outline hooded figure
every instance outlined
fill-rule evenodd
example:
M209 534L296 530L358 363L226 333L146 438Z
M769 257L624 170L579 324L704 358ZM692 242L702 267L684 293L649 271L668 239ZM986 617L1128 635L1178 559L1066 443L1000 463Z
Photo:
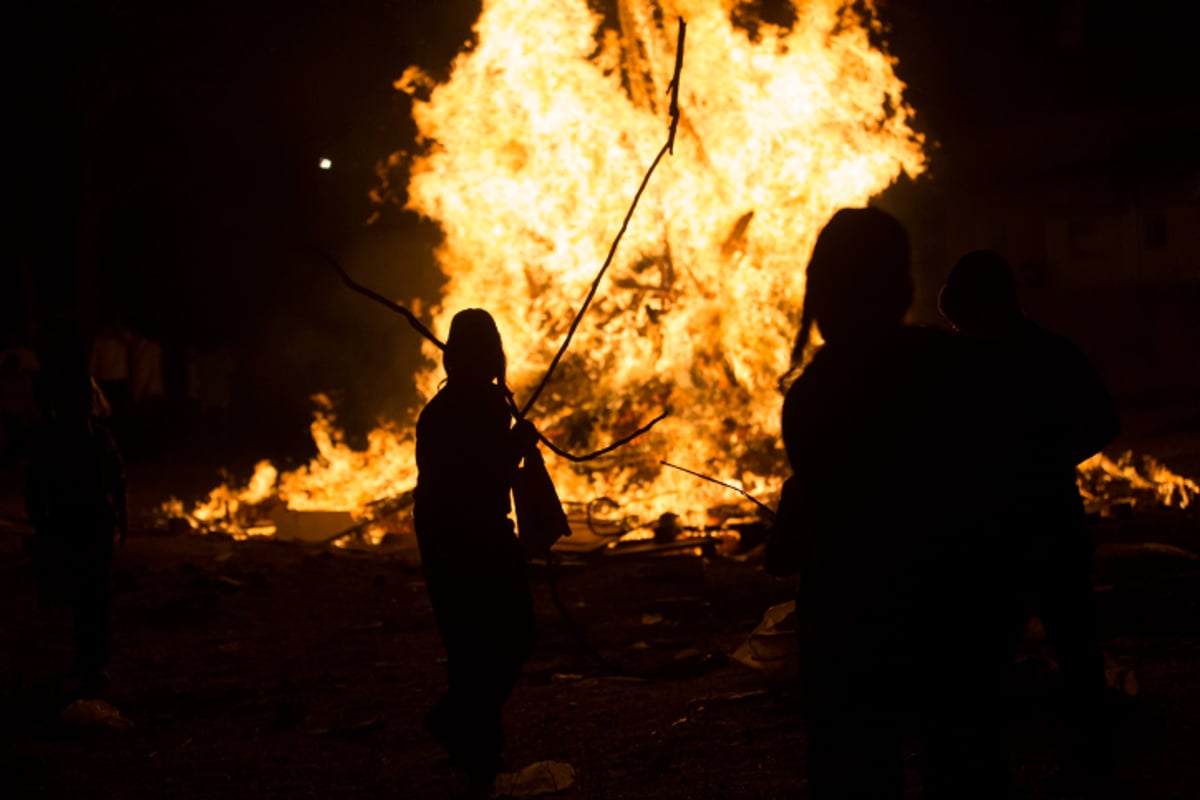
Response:
M905 326L904 317L913 297L907 233L898 221L878 209L840 209L820 233L808 265L806 298L782 415L783 440L793 472L785 486L780 517L768 543L767 570L775 575L799 574L797 614L809 737L808 772L813 798L901 798L904 784L903 738L911 730L922 735L927 798L996 798L1006 796L1008 782L1001 728L1004 667L1007 660L995 528L986 515L991 485L992 428L974 421L986 396L986 366L965 342L939 330ZM812 344L814 326L825 341L819 349Z
M73 616L76 656L68 676L83 697L97 697L106 687L110 647L109 582L115 536L124 541L127 531L126 484L122 459L111 434L95 417L94 385L82 364L75 369L48 369L42 391L46 415L33 437L25 493L26 510L35 532L31 545L34 564L43 603L66 600Z
M454 763L475 779L487 781L500 769L503 743L501 711L532 648L535 636L535 622L526 571L526 558L513 529L510 494L519 461L536 447L536 433L527 422L513 427L505 392L506 358L493 317L481 309L465 309L453 318L443 357L447 380L419 415L416 437L418 480L415 492L414 520L428 593L447 656L448 690L426 717L426 726L446 747Z
M1091 585L1090 560L1094 549L1076 479L1076 466L1108 445L1119 433L1120 421L1112 399L1094 368L1072 343L1041 328L1021 311L1013 269L1003 257L992 251L974 251L962 257L953 268L938 299L942 314L965 336L993 346L1000 359L998 374L1004 384L1014 422L1004 467L1008 501L1001 506L1006 535L1021 554L1016 574L1021 595L1015 621L1018 633L1032 615L1040 618L1061 669L1066 705L1075 729L1067 774L1079 770L1079 778L1104 778L1111 772L1112 760L1102 712L1106 683Z

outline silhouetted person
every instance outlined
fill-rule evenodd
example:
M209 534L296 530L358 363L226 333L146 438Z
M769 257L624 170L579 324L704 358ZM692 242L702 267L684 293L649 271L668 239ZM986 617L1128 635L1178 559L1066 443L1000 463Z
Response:
M111 407L112 413L109 423L123 443L131 402L131 380L129 354L132 335L117 314L103 325L92 342L87 369L100 387Z
M1017 423L1005 470L1010 488L1009 500L1003 505L1009 534L1026 555L1021 574L1023 599L1017 623L1022 629L1032 614L1039 617L1061 668L1067 706L1078 729L1077 756L1088 760L1081 765L1104 771L1111 766L1103 734L1105 727L1100 716L1105 692L1104 657L1099 643L1090 575L1090 560L1094 549L1076 479L1076 465L1098 452L1118 435L1121 424L1113 402L1100 377L1079 350L1068 341L1039 327L1020 309L1013 269L998 253L977 250L961 258L951 272L938 300L942 313L961 333L994 344L1002 360L1001 373Z
M1008 782L1001 706L1008 647L998 575L995 527L983 511L989 501L991 432L967 415L984 392L985 365L976 361L969 345L947 332L902 324L913 295L908 237L900 223L882 211L867 208L839 210L818 236L808 268L803 318L793 354L793 382L787 391L782 418L783 439L792 469L767 550L767 570L775 575L799 574L797 613L809 745L808 774L813 798L900 798L904 790L903 736L911 730L921 734L926 798L978 799L1006 797ZM826 342L808 360L814 325Z
M110 645L109 618L109 579L115 535L123 541L127 533L125 474L120 454L109 431L93 418L93 383L81 365L79 369L53 370L47 375L44 390L46 416L33 438L25 498L27 512L35 531L31 549L44 603L66 600L73 616L76 656L67 677L81 696L96 696L106 687Z
M506 361L500 336L492 317L482 309L466 309L453 318L443 357L447 378L442 388L421 412L417 425L416 454L419 473L415 495L414 519L428 592L447 655L448 690L426 717L427 726L446 746L454 763L476 780L489 780L500 769L503 740L501 710L534 643L535 622L526 571L526 557L514 533L509 494L520 459L536 445L536 433L527 422L513 427L505 393Z

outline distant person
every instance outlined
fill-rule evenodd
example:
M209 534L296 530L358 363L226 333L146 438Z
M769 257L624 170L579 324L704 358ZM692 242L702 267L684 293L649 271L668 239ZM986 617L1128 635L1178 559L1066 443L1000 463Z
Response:
M130 349L132 334L123 324L119 316L115 316L102 326L92 342L88 367L90 373L100 387L110 406L112 413L109 424L117 433L119 438L123 437L131 403L132 389L130 366Z
M94 401L93 385L85 370L51 371L44 384L45 417L33 440L25 496L26 509L33 527L32 554L43 603L65 600L73 613L75 657L67 676L74 692L83 697L96 697L106 688L110 646L109 619L109 579L115 536L124 541L128 531L124 466L112 435L93 417Z
M445 383L419 415L416 432L417 485L415 491L414 521L428 593L447 656L448 690L426 717L426 726L446 747L454 764L483 786L500 770L503 741L501 711L532 648L535 636L535 621L526 571L526 557L515 535L509 496L519 462L536 448L536 431L526 422L513 427L505 392L506 361L500 336L492 317L482 309L465 309L454 316L444 351Z
M813 798L902 798L905 735L918 734L923 747L925 797L935 800L1006 798L1009 785L1002 700L1009 644L996 565L1005 559L988 514L992 432L973 418L987 372L966 343L943 331L903 324L913 293L907 232L897 220L875 208L839 210L819 234L808 266L806 295L782 415L782 436L792 469L767 548L767 571L776 575L800 574L797 601L802 683L807 721L809 786ZM812 342L815 327L825 342L818 350Z
M1061 668L1067 705L1077 729L1076 767L1105 772L1111 767L1101 714L1105 691L1104 657L1099 642L1089 566L1094 548L1077 484L1076 466L1114 441L1121 424L1112 399L1097 372L1073 343L1040 327L1021 311L1014 274L1006 259L993 251L974 251L959 259L938 298L941 311L960 333L994 344L1002 359L1002 375L1018 426L1005 470L1011 493L1004 507L1010 535L1018 541L1025 555L1023 597L1017 622L1021 629L1034 614L1041 619L1050 645Z

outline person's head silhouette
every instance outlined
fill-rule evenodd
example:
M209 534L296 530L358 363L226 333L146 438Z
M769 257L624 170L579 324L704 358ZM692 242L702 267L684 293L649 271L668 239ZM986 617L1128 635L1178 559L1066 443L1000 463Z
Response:
M1014 274L1008 262L995 251L978 250L966 254L956 263L939 295L939 308L944 317L963 333L991 338L1004 336L1022 316Z
M900 326L914 295L910 271L910 250L907 232L899 221L880 209L868 208L843 208L835 213L819 235L807 268L807 282L801 325L792 354L793 373L803 362L815 324L823 339L828 343L872 339Z
M447 374L447 379L456 383L490 383L494 380L504 387L506 381L506 360L501 338L494 320L487 311L477 308L468 308L457 313L452 320L443 355L443 364Z

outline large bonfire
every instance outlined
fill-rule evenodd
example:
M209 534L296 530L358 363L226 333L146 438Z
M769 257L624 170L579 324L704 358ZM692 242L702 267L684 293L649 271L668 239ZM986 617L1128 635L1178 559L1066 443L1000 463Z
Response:
M578 465L547 456L563 500L583 502L606 496L645 520L665 511L701 512L738 499L725 490L660 466L664 459L721 477L768 500L786 471L780 442L778 378L786 367L804 293L803 267L817 233L836 208L864 204L903 174L919 175L925 160L892 59L876 44L882 32L870 1L811 0L791 9L785 25L746 18L744 4L728 0L618 0L602 15L585 0L484 0L473 46L456 57L448 81L439 83L414 66L395 85L411 95L420 148L409 164L408 208L440 224L445 236L436 256L447 278L443 296L432 307L431 328L444 337L452 314L465 307L485 307L496 317L510 358L509 383L521 402L541 378L604 258L638 184L665 139L679 16L687 21L687 53L674 155L662 163L646 190L602 286L555 377L531 413L542 432L564 449L587 452L632 431L665 408L671 414L650 433L600 460ZM411 425L384 426L372 433L366 453L347 447L326 407L312 424L319 454L307 468L280 475L266 462L245 489L220 488L191 515L201 523L275 494L291 508L362 512L372 500L401 494L416 481ZM427 344L430 366L415 377L420 397L432 397L441 376L437 348Z

